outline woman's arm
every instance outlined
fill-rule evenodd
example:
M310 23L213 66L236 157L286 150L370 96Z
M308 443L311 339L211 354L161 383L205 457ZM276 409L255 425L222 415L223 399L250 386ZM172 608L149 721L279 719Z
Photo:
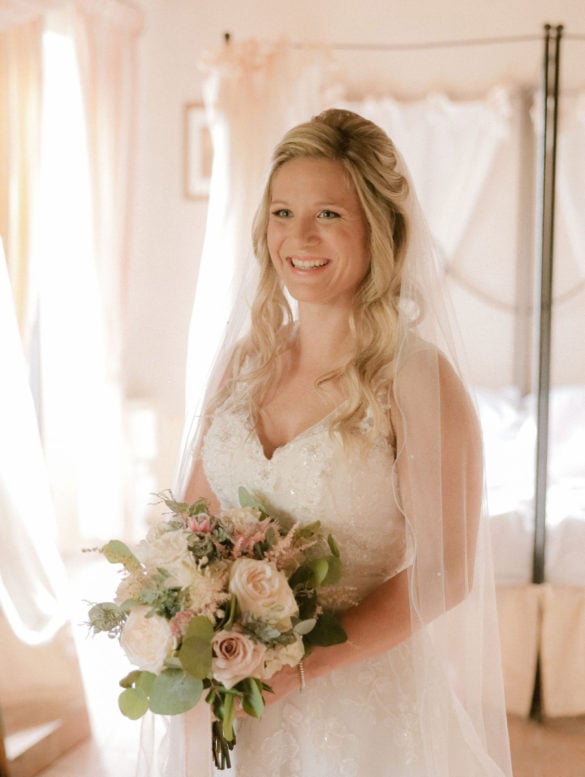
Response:
M217 514L220 510L219 502L208 482L202 462L200 454L196 460L188 483L184 494L182 498L185 502L192 503L201 498L206 498L208 507L212 514Z
M341 620L347 635L347 641L341 644L322 648L317 648L303 661L305 680L308 682L340 667L359 662L386 651L408 638L411 634L411 630L408 570L404 570L378 587L357 606L352 608L345 613ZM274 692L265 694L265 703L269 705L289 694L300 689L300 675L297 667L285 667L274 675L268 682Z
M397 471L399 490L409 529L414 532L417 554L414 565L382 584L357 606L347 611L341 619L349 639L340 645L314 649L304 662L305 679L309 681L337 668L364 660L390 649L408 638L413 631L461 602L471 588L483 484L483 463L478 424L469 396L447 361L434 352L430 360L427 354L415 355L412 369L392 407L392 419L397 441ZM270 704L300 687L298 669L286 667L269 680L275 694L267 694L266 703ZM433 397L424 395L430 390L430 375L436 376L439 398L433 405ZM420 495L415 492L426 482L430 493ZM415 451L407 434L418 443Z

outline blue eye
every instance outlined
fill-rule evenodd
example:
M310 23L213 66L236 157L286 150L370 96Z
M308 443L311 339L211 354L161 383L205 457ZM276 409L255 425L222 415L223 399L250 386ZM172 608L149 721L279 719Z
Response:
M278 218L287 218L291 215L291 211L289 209L285 208L279 208L273 211L272 210L272 215Z
M319 215L320 218L327 219L334 219L339 218L339 214L333 211L325 209L325 210L321 211Z

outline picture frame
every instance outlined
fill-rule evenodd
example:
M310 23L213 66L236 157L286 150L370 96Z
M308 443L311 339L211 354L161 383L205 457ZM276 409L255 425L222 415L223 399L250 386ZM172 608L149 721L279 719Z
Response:
M198 200L207 198L209 193L212 159L212 147L210 131L206 118L205 109L202 102L192 102L186 104L184 110L184 158L183 185L185 198L192 200Z

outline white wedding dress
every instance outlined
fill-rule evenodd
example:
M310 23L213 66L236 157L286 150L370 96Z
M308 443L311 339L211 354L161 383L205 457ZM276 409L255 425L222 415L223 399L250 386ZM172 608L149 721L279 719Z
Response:
M267 457L244 407L235 405L218 409L203 443L203 461L208 481L224 508L238 506L238 487L245 486L273 515L300 522L320 520L324 529L333 534L340 548L343 571L341 583L353 586L361 597L408 565L412 551L403 517L396 504L393 470L394 452L383 440L373 448L347 453L330 435L325 418ZM239 721L232 770L217 773L242 777L433 777L429 767L429 745L419 722L420 695L413 667L414 641L422 637L411 637L408 641L378 657L340 669L309 683L303 692L295 692L268 708L260 721L250 718ZM442 672L426 669L424 706L431 705L432 714L448 720L449 738L448 773L454 777L490 777L501 774L465 721L463 712Z

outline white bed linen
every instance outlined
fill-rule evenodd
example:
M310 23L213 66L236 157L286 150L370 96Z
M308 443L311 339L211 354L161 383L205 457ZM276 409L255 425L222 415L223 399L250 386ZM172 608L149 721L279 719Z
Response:
M535 418L536 400L533 395L522 396L514 386L498 389L476 388L476 401L483 429L486 463L486 485L497 585L523 585L531 582L534 535L534 511L533 507L536 427ZM585 385L556 386L551 391L549 409L549 482L547 494L547 517L545 578L548 583L585 587L585 451Z

